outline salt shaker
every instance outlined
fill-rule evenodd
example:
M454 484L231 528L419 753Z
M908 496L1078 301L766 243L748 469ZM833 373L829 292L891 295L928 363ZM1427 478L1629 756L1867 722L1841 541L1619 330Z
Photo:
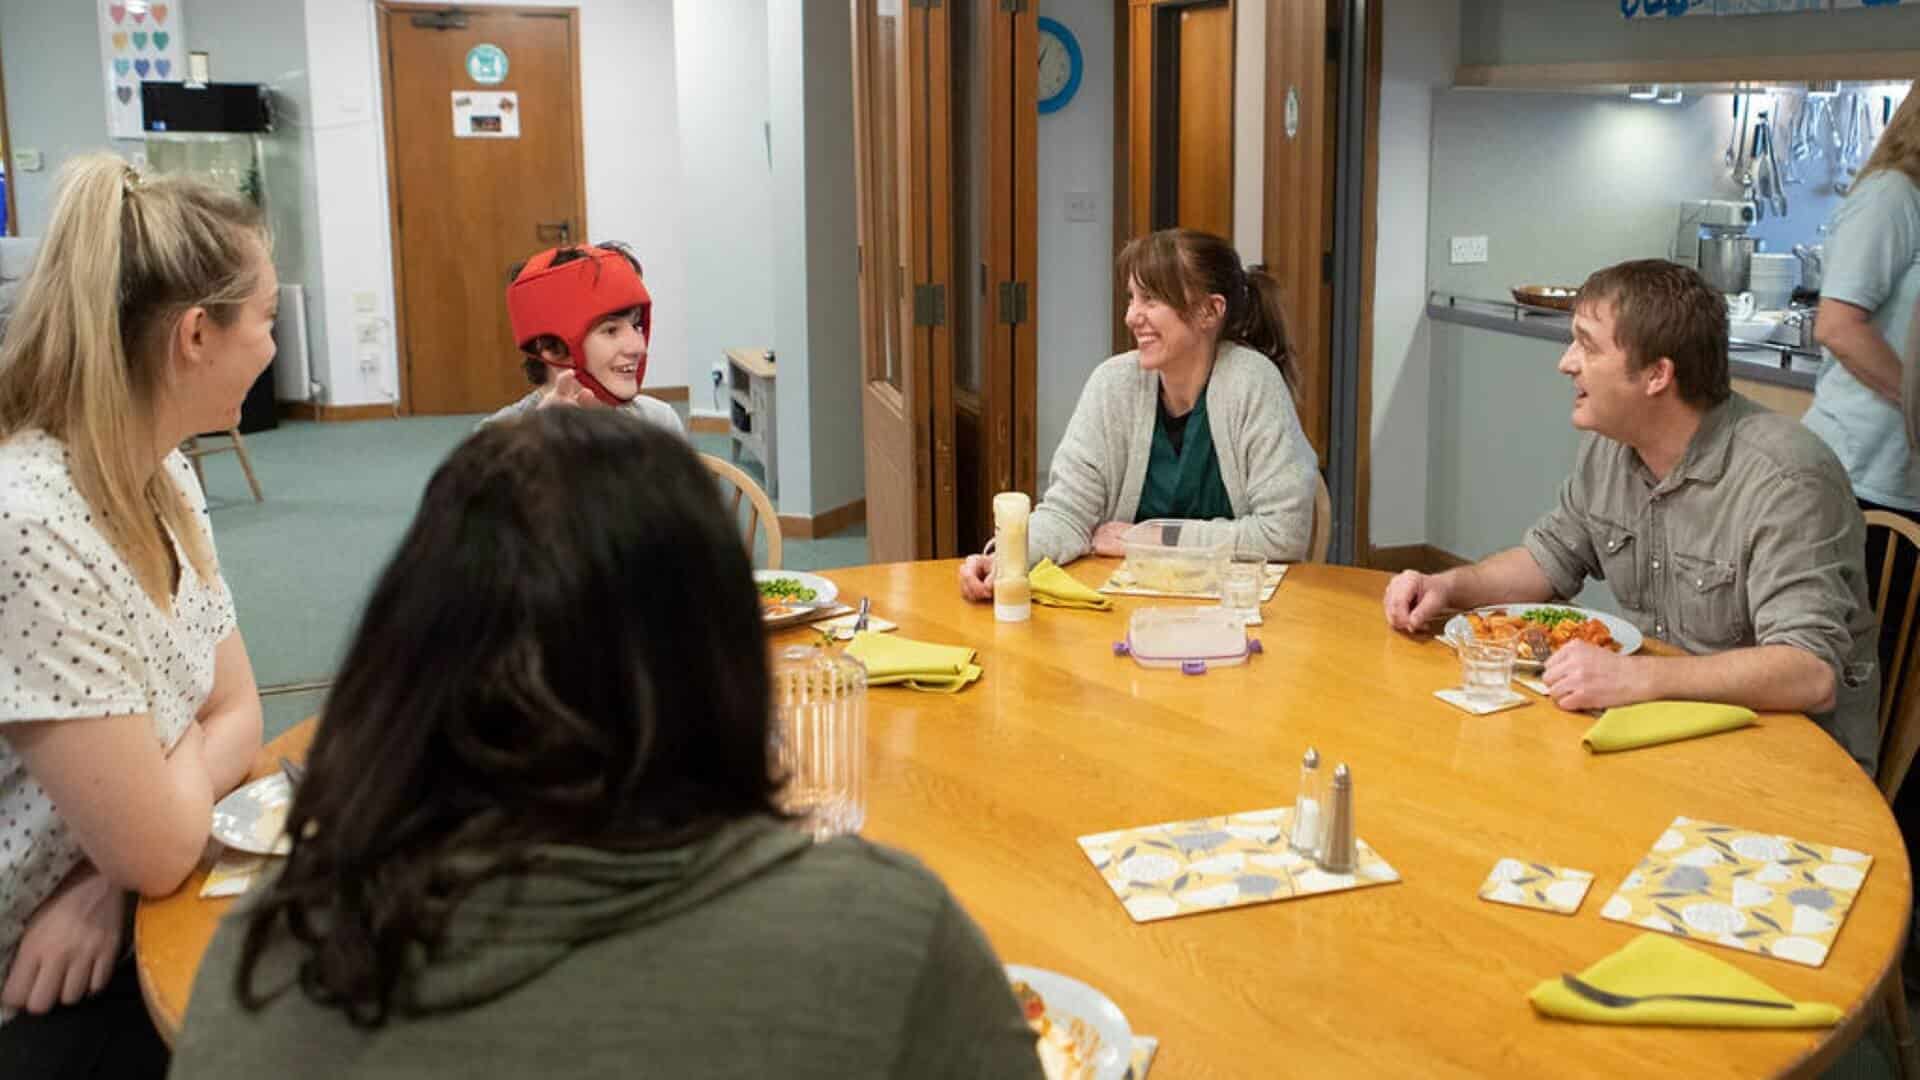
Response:
M1031 618L1031 589L1028 574L1028 525L1032 502L1026 493L1014 491L996 494L992 500L995 525L993 578L995 619L1001 622L1021 622Z
M1293 812L1289 843L1290 849L1297 853L1311 856L1316 854L1321 835L1321 810L1324 803L1323 793L1320 789L1321 777L1318 771L1319 756L1315 748L1309 747L1303 757L1300 781Z
M1356 868L1357 854L1353 816L1352 782L1348 766L1343 763L1334 768L1325 819L1325 828L1317 859L1320 869L1328 874L1352 874Z

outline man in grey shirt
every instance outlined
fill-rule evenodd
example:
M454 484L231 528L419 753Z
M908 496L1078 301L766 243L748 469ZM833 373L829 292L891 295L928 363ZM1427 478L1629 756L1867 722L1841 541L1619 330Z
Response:
M1404 572L1390 583L1383 598L1387 620L1396 630L1417 631L1446 610L1573 596L1588 577L1607 580L1626 615L1646 634L1680 645L1689 657L1624 656L1578 641L1554 651L1542 677L1562 709L1587 710L1665 699L1712 701L1811 714L1870 775L1878 759L1876 624L1867 596L1863 561L1864 523L1845 473L1831 450L1792 418L1773 413L1730 391L1725 302L1696 272L1661 260L1642 260L1603 269L1588 279L1577 298L1573 340L1558 367L1574 381L1573 425L1588 432L1556 505L1526 534L1523 545L1441 575Z

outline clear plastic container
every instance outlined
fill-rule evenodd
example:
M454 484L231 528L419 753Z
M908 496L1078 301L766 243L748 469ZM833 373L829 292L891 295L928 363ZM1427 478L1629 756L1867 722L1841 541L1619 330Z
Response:
M1211 523L1174 519L1155 519L1133 525L1124 535L1125 559L1124 570L1134 585L1147 590L1185 595L1218 597L1233 554L1231 537L1225 531L1211 528ZM1208 543L1208 537L1217 534L1219 539Z
M1141 666L1152 668L1177 668L1191 674L1202 674L1211 668L1243 665L1250 654L1261 651L1259 641L1248 639L1243 621L1238 613L1222 608L1143 608L1131 614L1127 640L1115 645L1116 654L1129 655Z

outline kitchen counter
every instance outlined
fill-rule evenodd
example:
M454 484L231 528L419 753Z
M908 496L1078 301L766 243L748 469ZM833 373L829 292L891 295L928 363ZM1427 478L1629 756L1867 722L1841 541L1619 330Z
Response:
M1510 301L1490 300L1436 292L1429 294L1427 314L1433 320L1563 344L1572 342L1571 315L1521 306ZM1734 342L1730 351L1730 366L1732 377L1811 391L1821 359L1820 351L1773 343Z

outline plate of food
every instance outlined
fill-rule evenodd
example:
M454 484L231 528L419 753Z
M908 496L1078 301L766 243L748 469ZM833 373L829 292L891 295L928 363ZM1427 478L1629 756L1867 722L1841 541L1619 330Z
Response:
M782 622L832 609L838 588L829 580L818 575L797 571L757 570L755 576L760 595L764 621L771 623Z
M1446 623L1442 633L1452 640L1512 644L1516 651L1516 667L1535 671L1543 667L1552 650L1579 639L1625 655L1637 652L1643 644L1643 634L1628 621L1615 615L1561 604L1509 604L1485 607L1456 615Z
M290 850L290 840L286 834L285 826L292 797L292 789L284 773L276 772L243 786L229 794L213 807L211 834L230 848L254 854L286 855Z
M1039 1055L1047 1080L1122 1080L1129 1070L1133 1043L1132 1031L1123 1013L1106 995L1078 980L1050 970L1008 963L1006 971L1025 1016L1036 1037Z

